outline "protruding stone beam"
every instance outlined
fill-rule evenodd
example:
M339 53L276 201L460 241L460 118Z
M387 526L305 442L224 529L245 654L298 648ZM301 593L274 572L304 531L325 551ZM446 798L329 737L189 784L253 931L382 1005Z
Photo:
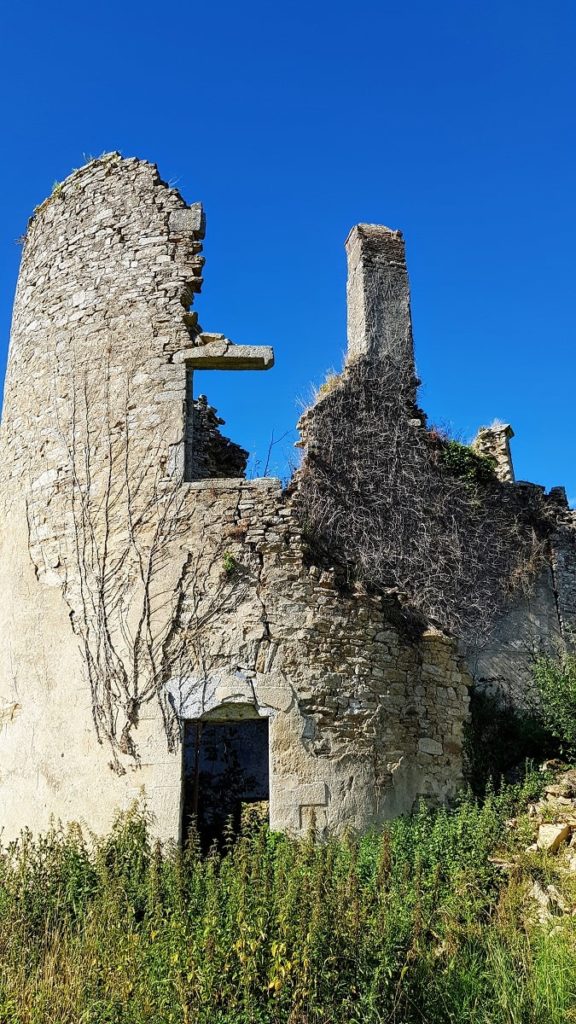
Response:
M472 444L472 448L479 454L493 459L495 463L495 473L500 481L506 483L515 483L515 477L509 441L515 435L512 427L508 424L496 422L490 426L480 428L477 435Z
M380 225L359 224L352 229L345 243L348 262L347 299L348 350L347 358L349 362L362 357L374 360L389 358L414 375L414 363L409 284L405 258L405 249L402 233Z
M259 346L237 345L223 335L203 333L197 336L195 346L184 353L184 360L189 368L206 369L247 370L268 370L274 365L274 354L271 346Z

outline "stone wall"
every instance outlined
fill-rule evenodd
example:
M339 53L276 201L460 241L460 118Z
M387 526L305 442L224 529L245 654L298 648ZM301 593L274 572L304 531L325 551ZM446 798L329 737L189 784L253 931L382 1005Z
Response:
M46 828L52 816L81 820L97 831L109 828L115 812L142 797L155 817L158 835L176 838L180 833L183 789L182 734L185 721L262 716L269 720L271 825L288 831L360 829L411 809L419 796L443 801L462 783L462 740L472 676L483 685L526 691L535 639L567 643L576 612L576 553L573 515L556 493L556 527L538 583L506 613L487 647L466 659L457 642L422 620L414 630L395 593L375 593L343 580L328 557L313 554L303 533L298 506L298 475L286 493L276 479L243 480L246 452L220 434L217 412L191 390L194 368L269 369L274 362L271 348L235 345L223 334L205 332L190 305L202 282L203 213L162 182L154 165L109 154L72 174L34 214L28 230L15 304L0 442L0 820L6 838L25 826ZM408 281L401 233L361 224L348 236L349 363L389 361L412 396L416 393ZM304 419L303 446L313 437L314 409ZM415 406L409 429L423 428L424 418Z
M195 550L194 531L204 538L203 559L211 563L224 535L227 555L234 561L230 593L204 641L198 637L201 658L170 680L169 687L181 718L199 718L224 704L256 704L260 714L271 715L271 820L280 827L305 828L312 805L317 822L336 829L346 824L360 827L411 807L419 793L443 798L460 784L462 727L467 707L467 672L449 640L429 630L417 645L390 620L399 616L392 603L358 592L346 594L340 590L332 573L307 564L306 551L293 505L274 480L244 482L209 481L189 487L196 512L187 543ZM192 644L198 618L203 618L204 606L199 606L188 624ZM214 572L225 571L219 562Z
M163 818L178 819L180 767L178 755L165 746L152 771L130 759L121 776L121 751L114 752L102 731L106 697L98 680L90 677L90 657L114 663L109 680L115 695L107 717L114 719L118 744L131 709L130 693L153 675L142 641L131 679L123 675L135 653L128 633L137 629L144 602L142 567L154 531L154 499L163 493L167 501L182 464L186 367L183 355L195 343L187 309L201 283L203 219L199 205L188 208L176 191L165 186L153 165L111 154L77 171L36 211L28 228L16 296L0 438L0 563L3 585L0 597L0 708L17 707L0 734L0 822L9 835L24 824L45 828L51 815L82 819L98 830L109 826L114 807L124 807L145 788L156 787ZM153 587L160 634L170 614L161 604L163 544L157 541ZM155 742L156 721L146 725L143 715L139 747ZM110 631L96 625L107 609Z
M515 435L509 424L496 423L491 426L481 428L472 444L472 448L479 454L492 460L498 479L505 483L513 483L515 479L510 448L510 439Z
M153 165L111 154L72 174L37 211L28 229L16 299L0 441L0 567L4 583L0 601L0 818L7 837L25 825L44 829L52 816L83 821L98 831L108 828L116 810L143 796L155 817L158 835L178 837L182 817L182 721L216 713L232 719L249 709L270 719L270 794L272 827L302 832L313 818L322 829L360 828L411 808L419 794L442 800L460 785L462 729L467 707L467 672L451 640L429 629L416 641L405 631L394 600L342 589L332 571L311 564L293 501L274 480L211 479L186 483L186 445L191 397L185 393L194 368L267 369L273 364L272 351L232 343L224 335L204 333L189 306L201 284L203 213L162 182ZM192 447L209 453L199 474L224 476L221 446L215 457L216 415L206 407L193 423ZM235 446L225 472L242 472L245 453ZM406 295L397 306L406 313Z
M206 396L200 395L194 399L192 390L193 374L188 375L185 434L185 478L187 482L212 478L236 478L244 476L249 453L229 439L222 435L219 428L226 422L217 415L216 409L208 404Z
M569 509L563 487L552 488L549 495L538 485L515 480L510 443L515 433L509 424L496 421L489 427L481 428L471 446L473 451L491 460L504 497L513 493L519 508L542 508L543 518L541 537L534 543L534 565L526 564L522 580L510 580L510 594L505 608L493 623L490 635L467 642L462 649L473 685L489 694L503 693L521 708L534 700L533 666L535 657L542 653L554 656L574 647L576 628L576 512ZM413 351L408 278L402 233L377 225L361 224L352 229L346 243L348 262L348 349L343 372L321 388L316 403L305 412L299 423L304 451L328 465L320 411L334 420L335 410L343 405L335 400L337 393L351 386L349 370L360 360L370 364L376 378L380 367L406 394L407 421L402 429L419 431L426 423L426 416L416 404L416 393L407 384L417 384ZM328 453L342 464L342 457L338 450ZM349 426L350 435L354 430L353 421Z
M556 520L556 528L547 541L542 552L542 566L531 584L522 588L511 601L509 607L495 624L492 634L484 644L467 652L466 660L476 688L492 695L505 695L520 709L531 705L537 698L533 678L534 659L541 655L557 657L568 651L573 651L576 626L576 513L568 508L567 502L558 499L557 489L553 487L547 501ZM530 490L537 485L519 483L512 486Z

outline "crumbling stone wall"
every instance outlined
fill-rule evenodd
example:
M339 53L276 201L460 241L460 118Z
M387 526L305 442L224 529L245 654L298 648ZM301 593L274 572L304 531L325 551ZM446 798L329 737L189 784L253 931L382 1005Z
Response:
M285 493L276 479L244 480L246 452L221 436L216 411L191 391L195 368L270 369L272 349L233 344L224 334L204 332L190 303L202 284L203 213L162 182L154 165L109 154L72 174L35 213L28 230L15 304L0 442L0 825L10 837L24 825L45 828L52 816L85 821L95 831L107 829L116 810L143 796L155 818L158 835L177 838L182 820L182 722L214 715L229 721L248 712L269 718L271 825L298 833L315 824L332 831L366 826L411 809L418 796L441 800L454 793L462 782L462 738L472 677L511 676L510 644L537 631L566 636L574 616L576 565L573 519L556 494L555 531L540 582L501 622L501 636L473 662L437 624L412 614L394 588L372 589L342 574L337 560L311 546L299 503L301 474ZM394 365L412 403L411 431L424 429L424 416L416 406L408 282L401 234L362 224L349 235L349 367ZM314 409L303 425L304 468L314 441ZM512 666L515 680L525 680L528 662L523 653Z
M334 573L309 564L297 511L276 480L255 481L207 481L189 486L196 512L187 541L193 551L203 538L203 559L210 563L224 533L227 556L234 561L232 596L216 615L200 657L173 676L168 685L180 717L196 719L223 705L255 705L259 713L270 716L271 756L271 815L276 825L297 831L306 828L313 813L317 823L336 830L346 823L357 828L408 809L420 793L440 800L460 785L462 729L467 707L467 671L451 640L430 629L417 642L405 632L394 602L366 594L362 589L346 594L339 587ZM205 613L205 603L181 617L194 643L195 621ZM226 571L220 562L214 565L215 574Z
M542 652L557 654L572 644L575 625L576 514L568 508L563 488L553 488L548 496L541 486L515 481L510 445L513 429L499 421L481 429L470 448L446 438L437 430L426 428L426 416L417 404L407 270L401 233L376 225L357 225L348 236L348 353L342 373L331 377L299 422L305 456L298 480L303 517L320 558L337 563L348 578L358 577L375 590L396 592L407 613L419 614L458 638L476 686L491 692L503 691L521 706L535 698L532 671L535 656Z
M187 380L195 367L269 368L273 355L203 331L189 305L201 283L203 219L200 206L188 207L148 163L109 155L75 172L35 214L28 230L16 299L0 443L1 532L0 659L0 803L3 828L9 836L22 826L45 827L51 815L83 820L96 830L107 828L115 811L143 794L163 836L178 836L182 794L181 721L217 712L231 718L248 704L270 719L271 825L298 832L307 828L312 814L320 828L361 827L410 808L420 793L442 799L461 784L461 730L467 709L467 673L452 641L431 628L410 637L393 599L342 589L334 573L311 562L294 501L274 480L225 479L215 411L196 402L193 444L207 480L186 483ZM227 449L229 472L243 471L244 452Z
M244 477L249 453L244 449L223 435L218 428L226 423L217 413L215 408L208 404L206 396L200 395L195 399L191 392L192 374L190 374L190 381L187 398L187 406L191 411L186 418L185 449L185 480L189 482L210 478L233 478Z
M131 747L128 726L137 711L132 692L151 685L152 670L142 642L132 642L149 589L154 591L157 639L170 629L171 608L164 605L161 558L169 558L167 542L156 541L155 583L144 586L139 554L145 557L154 534L155 498L169 503L182 463L186 367L185 354L196 338L187 309L201 283L203 220L200 205L188 207L176 191L165 186L153 165L111 154L73 173L35 213L28 229L15 303L0 439L0 562L3 585L0 597L0 707L19 706L0 738L0 801L2 824L9 833L25 824L45 827L51 815L83 819L96 828L108 827L114 806L125 806L150 782L161 789L167 816L176 816L180 801L177 758L166 750L152 773L110 747L105 726L114 727L116 746ZM154 732L141 727L139 747L145 748ZM134 657L132 674L122 674ZM112 671L103 681L105 662Z
M541 568L531 586L517 593L496 623L490 637L480 646L467 650L467 662L476 687L490 695L503 695L519 708L530 706L537 697L533 677L534 658L541 654L556 656L574 649L576 630L576 513L569 508L563 488L552 488L546 502L555 521L553 530L544 548ZM522 482L510 485L525 491L544 491L536 485Z
M491 426L481 428L472 444L473 449L493 462L498 479L505 483L514 483L515 479L510 448L510 439L515 435L509 424L502 424L496 423Z

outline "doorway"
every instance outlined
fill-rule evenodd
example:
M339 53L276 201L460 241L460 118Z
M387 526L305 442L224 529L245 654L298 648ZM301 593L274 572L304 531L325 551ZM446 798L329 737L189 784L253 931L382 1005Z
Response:
M191 826L195 822L199 835L202 851L206 852L214 842L221 846L226 830L231 828L235 835L240 831L243 805L269 801L269 739L267 718L241 718L234 720L190 720L185 722L183 748L184 770L183 819L182 833L184 842Z

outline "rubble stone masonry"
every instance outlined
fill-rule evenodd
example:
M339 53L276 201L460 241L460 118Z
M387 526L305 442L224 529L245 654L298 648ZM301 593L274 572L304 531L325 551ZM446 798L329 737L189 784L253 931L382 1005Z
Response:
M190 305L202 282L204 218L199 203L189 207L148 162L110 154L73 173L35 213L29 225L16 296L0 440L0 828L11 838L24 826L42 830L53 817L84 822L97 831L108 829L116 811L144 797L162 837L179 838L182 801L182 727L184 720L261 714L270 722L270 818L272 827L301 834L313 820L320 829L361 828L410 810L419 796L440 801L454 793L462 783L462 740L472 676L455 640L428 626L418 637L408 634L393 599L342 588L333 570L315 565L303 537L293 495L273 479L243 480L245 452L219 435L216 412L191 392L194 368L267 369L273 364L271 349L232 344L224 335L204 333ZM412 359L408 285L400 234L362 225L347 243L353 251L351 358L370 358L379 337L403 359ZM558 629L558 607L574 612L572 533L566 512L568 539L538 593L538 628ZM506 629L499 649L482 663L485 676L506 647ZM361 253L366 244L377 281Z

